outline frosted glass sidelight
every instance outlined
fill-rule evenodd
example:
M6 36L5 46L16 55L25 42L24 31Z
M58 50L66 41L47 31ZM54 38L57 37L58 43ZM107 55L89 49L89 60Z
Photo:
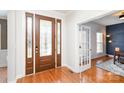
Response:
M50 21L44 20L40 20L40 56L45 56L52 55L52 22Z
M60 35L61 31L61 24L59 23L57 23L57 39L58 37L57 42L57 54L60 54L60 51L61 47L60 49L61 44L60 46L61 42L61 33Z
M27 58L32 58L32 40L33 42L32 37L32 25L33 21L32 23L32 17L27 17Z

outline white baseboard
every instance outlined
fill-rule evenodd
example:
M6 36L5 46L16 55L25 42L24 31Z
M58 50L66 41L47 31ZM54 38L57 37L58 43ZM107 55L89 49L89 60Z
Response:
M90 59L94 59L102 57L108 55L106 54L98 56L97 56L93 58Z
M72 71L72 72L77 73L79 72L70 66L66 64L64 64L64 67L66 67Z
M0 65L0 67L7 67L7 65Z
M6 83L16 83L16 80L12 80L14 81L9 81Z
M114 57L114 55L110 55L108 54L109 57Z
M25 77L25 75L17 75L16 78L16 80L20 78Z

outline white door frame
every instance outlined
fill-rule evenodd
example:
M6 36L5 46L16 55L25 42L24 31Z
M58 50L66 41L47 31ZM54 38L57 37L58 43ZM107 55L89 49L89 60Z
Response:
M0 51L1 49L1 23L0 25Z

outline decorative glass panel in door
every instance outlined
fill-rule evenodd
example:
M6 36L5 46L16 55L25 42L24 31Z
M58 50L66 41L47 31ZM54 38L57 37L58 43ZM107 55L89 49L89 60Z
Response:
M26 14L26 74L32 74L33 72L33 14L27 13Z
M33 41L32 36L32 17L27 17L27 58L32 58L32 39Z
M52 55L52 22L50 21L44 20L40 20L40 56L47 56Z
M39 15L36 15L36 23L35 21L36 26L35 29L36 27L35 38L36 45L35 50L35 57L36 55L35 62L36 60L35 67L36 67L35 71L37 72L48 69L53 68L54 68L55 64L55 37L54 39L55 33L55 19L53 18L48 17Z

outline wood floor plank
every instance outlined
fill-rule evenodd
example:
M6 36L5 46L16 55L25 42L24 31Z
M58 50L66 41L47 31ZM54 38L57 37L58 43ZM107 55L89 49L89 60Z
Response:
M0 67L0 83L7 83L7 68L5 67Z
M108 57L102 57L102 58L94 60L92 60L92 65L91 69L90 69L86 71L82 72L82 76L81 80L80 77L78 73L74 73L67 68L66 67L62 67L48 70L44 71L28 76L26 76L17 80L17 83L81 83L79 82L86 83L124 83L124 77L120 76L104 70L96 67L96 63L99 63L104 62L112 58Z

